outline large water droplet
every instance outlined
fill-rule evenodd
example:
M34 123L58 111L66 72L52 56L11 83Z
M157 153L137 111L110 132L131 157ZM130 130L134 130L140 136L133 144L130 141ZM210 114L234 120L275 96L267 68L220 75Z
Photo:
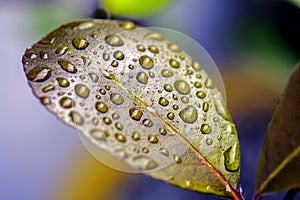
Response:
M146 55L142 56L139 58L139 64L145 69L150 69L152 68L154 64L152 58Z
M68 108L66 109L73 107L74 106L74 102L72 98L66 97L62 97L64 98L61 98L59 102L60 104L63 108Z
M138 121L140 120L143 114L143 113L140 109L136 108L133 108L129 109L129 114L132 119Z
M175 80L174 86L177 91L181 94L188 94L190 91L190 87L188 83L186 81L182 80L177 80L176 82Z
M179 115L182 120L187 123L193 123L197 120L198 116L197 110L196 110L194 106L188 105L190 106L188 106L179 112Z
M152 159L152 158L144 156L137 156L139 157L135 157L133 160L136 167L142 170L150 170L156 168L158 166L157 162Z
M117 93L113 93L110 95L110 99L114 104L119 105L123 103L124 101L123 95L122 97L121 95Z
M137 81L143 84L146 84L148 81L148 75L144 72L138 72L136 77Z
M75 92L79 97L86 98L88 97L90 93L90 89L85 85L83 84L77 84L75 87Z
M229 147L224 153L224 162L226 170L230 172L235 172L239 170L240 164L239 158L240 156L239 148L236 142L234 145Z
M62 69L70 73L76 73L77 71L76 67L69 61L67 60L59 60L58 63L61 67Z
M87 48L89 44L87 40L83 38L74 38L72 42L73 46L77 49L79 50L83 50Z
M114 35L109 35L105 37L105 39L106 43L110 45L111 46L116 46L114 47L121 46L124 44L124 43L122 39L118 36L113 34Z
M108 108L106 104L102 102L100 102L98 101L95 105L95 107L98 111L102 113L106 113L108 110Z
M170 59L169 63L171 67L175 68L179 68L180 67L180 63L176 60L174 59Z
M51 74L51 69L47 67L43 66L38 66L30 70L27 74L27 76L28 80L36 82L41 82L45 81L50 78Z

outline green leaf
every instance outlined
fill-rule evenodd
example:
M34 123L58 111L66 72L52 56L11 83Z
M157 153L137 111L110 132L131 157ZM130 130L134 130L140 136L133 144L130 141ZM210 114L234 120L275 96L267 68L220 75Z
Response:
M34 93L46 107L66 123L76 128L88 149L93 152L95 148L100 151L99 159L106 164L120 170L135 172L143 172L156 178L184 188L201 192L242 199L239 190L240 158L239 144L236 129L226 108L221 94L200 64L184 52L175 44L165 39L162 35L144 28L139 28L130 22L122 22L107 20L82 20L66 24L55 30L42 39L25 52L23 59L24 70Z
M284 93L278 105L277 106L272 119L268 127L261 152L257 168L256 183L257 194L260 194L268 192L273 192L290 189L300 188L300 128L299 124L300 120L299 104L300 100L300 65L298 64L287 85Z
M174 0L123 0L103 0L101 1L103 5L105 9L106 9L113 14L118 15L130 17L148 17L148 16L156 14L158 12L162 11L167 8L170 4L174 2Z

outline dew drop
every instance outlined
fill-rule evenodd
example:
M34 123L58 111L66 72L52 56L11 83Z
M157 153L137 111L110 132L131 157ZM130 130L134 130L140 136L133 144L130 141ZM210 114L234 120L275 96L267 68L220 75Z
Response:
M181 50L179 46L175 44L171 43L169 45L168 43L168 48L172 51L176 52L180 52Z
M133 132L132 137L133 140L136 141L140 140L141 136L139 132Z
M160 151L161 154L167 157L169 156L169 151L167 149L161 148Z
M198 62L194 60L192 63L192 67L193 67L195 71L201 71L202 67L201 66Z
M51 103L51 99L48 97L40 97L40 102L44 105L50 105Z
M154 64L152 58L148 57L150 56L145 55L143 57L142 55L139 59L139 64L145 69L150 69L152 68Z
M207 145L211 145L213 142L214 141L210 138L208 138L207 137L206 142Z
M61 46L57 48L55 52L56 54L61 55L63 55L70 49L66 46Z
M83 50L87 48L89 44L87 40L83 38L74 38L72 42L73 46L77 49L79 50Z
M100 77L96 74L92 72L90 73L89 74L89 75L92 81L96 83L98 82L99 78Z
M124 44L123 40L118 36L113 34L111 35L109 35L105 37L105 40L108 45L116 47L118 46L122 46Z
M178 100L178 96L175 94L172 95L172 96L174 100Z
M185 96L183 96L182 98L181 96L181 101L186 104L187 103L189 102L189 98Z
M95 139L98 140L100 140L105 141L106 139L109 135L107 132L102 131L98 129L94 129L90 131L91 136Z
M76 73L77 71L76 67L70 62L66 60L59 60L58 63L61 67L61 68L67 72L72 73Z
M124 59L124 55L123 52L122 52L118 50L119 51L115 51L113 54L113 57L118 60L123 60Z
M113 60L111 64L112 67L118 67L119 63L117 62L119 61Z
M142 44L138 44L137 46L137 50L141 52L144 52L146 50L144 46Z
M161 106L165 106L169 105L169 101L165 98L164 97L160 97L159 99L159 103Z
M171 120L172 120L176 117L175 116L173 112L169 112L167 115L167 118Z
M147 39L151 39L160 41L164 39L161 34L160 34L156 32L151 32L145 35L146 40Z
M209 103L208 102L204 102L203 105L202 109L203 109L204 112L207 112L209 109Z
M148 81L148 75L144 72L138 72L136 76L136 78L139 83L146 84Z
M83 118L78 112L74 111L70 111L69 115L72 121L72 123L73 121L75 125L82 125L84 123L84 119Z
M159 128L159 133L162 135L166 135L167 134L167 130L164 128Z
M75 86L75 92L79 97L83 98L87 98L89 96L90 92L90 90L86 85L82 84L78 84L76 85Z
M153 124L151 120L149 119L144 119L142 123L143 123L144 126L149 127L153 126Z
M128 67L129 69L133 70L134 69L134 65L130 64Z
M180 67L180 63L176 60L174 59L170 59L169 63L171 67L176 68L176 69Z
M188 83L186 81L182 80L177 80L176 82L175 80L174 86L177 91L181 94L189 94L190 92L190 87Z
M112 93L110 96L110 100L115 104L117 105L121 105L124 101L124 100L123 96L117 93Z
M138 156L134 158L133 159L134 163L135 162L136 167L142 170L150 170L156 168L158 165L156 161L155 161L151 158L144 156Z
M122 130L123 129L123 125L121 123L117 122L115 125L115 126L118 130Z
M197 97L201 99L205 98L206 97L206 93L205 93L202 91L197 91L196 94Z
M173 76L173 72L169 70L165 69L161 71L161 73L163 77L169 77Z
M173 107L174 110L178 110L179 108L180 107L176 104L174 104Z
M81 23L77 26L78 30L82 30L89 29L93 27L94 27L95 24L94 23L90 21L85 21L87 22L83 22Z
M100 94L105 95L106 93L107 92L103 89L101 89L99 90Z
M168 92L171 92L173 89L172 85L168 84L165 84L164 86L164 90Z
M103 120L104 123L108 125L109 125L113 122L112 121L109 117L104 117Z
M102 113L106 113L108 110L108 108L106 104L102 102L98 101L95 105L95 107L98 111Z
M127 137L122 134L117 133L116 135L115 133L115 138L120 142L125 143L127 139L125 138Z
M117 113L113 113L112 118L115 119L119 119L120 117L121 116Z
M72 98L66 97L62 97L64 98L61 98L59 102L60 104L63 108L68 108L66 109L73 107L74 106L74 102Z
M155 77L155 73L154 73L150 71L149 74L150 78L154 78Z
M51 69L47 67L43 66L38 66L30 70L27 74L27 76L28 80L36 82L41 82L45 81L50 78L51 74Z
M173 157L176 163L178 164L182 163L182 158L176 155L173 156L175 157Z
M154 45L150 45L148 48L149 51L156 54L159 53L159 49Z
M125 29L126 30L130 30L135 29L136 25L135 27L135 24L129 21L122 21L124 22L120 22L120 24L119 24L121 28Z
M240 164L239 158L240 156L239 148L236 142L234 145L229 147L224 153L224 159L225 169L230 172L235 172L239 170Z
M203 85L199 82L197 80L194 84L195 88L201 88L202 86Z
M149 153L149 149L147 147L143 147L142 150L143 153Z
M134 120L139 121L143 115L143 112L139 109L135 108L131 108L130 110L129 108L129 113L130 117Z
M148 141L153 144L159 143L157 142L159 141L157 136L153 135L149 135L148 137Z
M110 59L110 55L106 53L102 53L104 54L102 56L103 60L108 61Z
M43 88L42 91L46 93L47 92L54 90L55 90L55 86L51 84L52 85L49 85Z
M179 115L182 120L187 123L193 123L197 120L198 116L197 110L196 110L194 106L188 105L190 106L188 106L179 112Z
M202 124L201 127L201 131L203 134L207 134L211 133L211 129L210 125L206 124Z

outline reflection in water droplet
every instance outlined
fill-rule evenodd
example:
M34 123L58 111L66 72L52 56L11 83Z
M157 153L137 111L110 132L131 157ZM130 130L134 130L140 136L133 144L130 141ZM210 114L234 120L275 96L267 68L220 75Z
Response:
M144 156L140 156L133 158L134 164L136 167L142 170L150 170L156 168L158 166L157 162L152 159L152 158Z
M27 76L28 80L36 82L41 82L45 81L50 78L51 74L51 69L47 67L43 66L38 66L30 70L27 74Z
M122 46L124 43L122 39L118 36L116 35L109 35L105 37L105 39L106 43L110 45L110 46L114 46L116 47L118 46Z
M159 53L159 49L154 45L150 45L148 48L149 51L156 54L157 53Z
M130 109L129 110L129 114L132 119L138 121L140 120L143 114L143 112L137 108L132 108Z
M87 40L83 38L74 38L72 42L73 46L77 49L79 50L83 50L87 48L89 44Z
M98 101L95 105L95 107L98 111L102 113L106 113L108 110L108 108L106 104L102 102L100 102Z
M116 135L115 133L115 138L120 142L125 143L127 139L125 138L127 137L122 134L117 133Z
M74 106L74 102L72 98L66 97L62 97L64 98L61 98L59 102L60 104L63 108L68 108L66 109L73 107Z
M170 59L169 63L171 67L175 68L179 68L180 67L180 63L176 60L174 59Z
M135 29L135 24L129 21L121 21L123 22L119 22L121 23L119 24L121 28L125 29L126 30L130 30Z
M119 105L123 103L124 101L123 95L122 97L121 95L117 93L113 93L110 95L110 99L114 104Z
M76 73L77 71L76 67L70 62L67 60L59 60L58 63L61 67L62 69L70 73Z
M203 134L207 134L211 133L211 129L210 125L206 124L202 124L201 127L201 131Z
M198 116L197 110L196 110L194 106L188 105L190 106L188 106L179 112L179 115L182 120L187 123L193 123L197 120Z
M90 90L86 85L82 84L78 84L76 85L75 86L75 92L79 97L86 98L89 96Z
M240 153L239 148L236 142L234 145L229 147L224 153L224 157L225 161L224 162L226 170L230 172L235 172L239 170L240 165L239 156L240 158Z
M122 52L118 50L113 53L113 57L118 60L123 60L124 59L124 55L123 52Z
M94 129L90 131L91 136L95 139L100 140L101 140L105 141L106 139L109 135L107 132L102 131L98 129Z
M197 61L193 61L192 63L192 67L193 67L195 71L201 71L202 67L200 65Z
M137 81L143 84L146 84L148 81L148 75L144 72L138 72L136 77Z
M196 94L197 97L201 99L205 98L206 97L206 93L205 93L202 91L197 91Z
M173 76L173 72L169 70L165 69L161 71L161 73L163 77L169 77Z
M74 123L76 125L82 125L84 122L83 118L78 112L74 111L70 111L69 115L71 119Z
M154 64L152 58L146 55L142 56L139 58L139 64L145 69L150 69L152 68Z
M57 79L57 80L59 84L60 87L68 87L70 84L68 80L64 78L60 77L58 78Z
M154 135L149 135L148 137L148 141L153 144L159 143L158 142L158 137Z
M175 80L174 86L177 91L181 94L188 94L190 91L190 87L188 83L186 81L182 80L177 80L176 82Z

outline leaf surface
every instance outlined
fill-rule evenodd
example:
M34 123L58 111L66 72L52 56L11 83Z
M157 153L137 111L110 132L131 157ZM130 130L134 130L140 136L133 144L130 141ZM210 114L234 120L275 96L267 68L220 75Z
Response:
M285 91L278 105L277 106L271 121L268 127L261 152L257 168L256 181L257 194L259 194L290 189L300 188L300 128L299 124L300 120L300 111L299 107L300 97L300 65L298 64L290 79L288 84L285 89Z
M53 31L25 52L23 59L24 70L34 93L47 108L58 116L61 120L77 129L88 149L93 148L100 149L101 161L119 170L123 166L111 162L112 158L116 158L131 169L145 173L156 178L187 189L224 196L230 196L241 200L239 189L240 157L239 144L236 129L226 108L221 94L198 62L194 60L175 44L167 40L161 35L144 28L139 28L130 22L122 22L106 20L84 20L68 23Z

